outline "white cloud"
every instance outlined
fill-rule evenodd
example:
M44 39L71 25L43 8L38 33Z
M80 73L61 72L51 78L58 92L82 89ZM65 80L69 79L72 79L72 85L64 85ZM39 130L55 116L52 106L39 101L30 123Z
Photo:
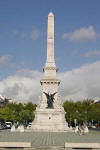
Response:
M62 80L61 85L60 91L63 98L63 99L67 100L65 99L81 100L85 98L98 97L100 97L100 83L99 85L100 81L100 61L97 61L97 62L90 64L85 65L77 69L73 69L73 70L68 72L62 73L59 74L59 78Z
M63 34L62 39L67 39L73 42L81 42L92 41L96 40L96 33L93 26L88 26L90 27L83 27L72 32L66 33Z
M17 101L24 101L22 102L33 101L35 103L37 103L39 94L40 92L40 84L39 82L41 77L42 79L42 73L41 73L37 71L28 70L23 69L23 70L18 71L13 75L5 79L0 82L0 94L5 96L9 98L11 98Z
M39 38L40 34L39 30L35 27L32 27L32 28L31 32L27 31L28 32L24 32L17 30L13 30L12 33L14 36L21 38L28 38L26 37L33 39L33 40L37 40Z
M39 30L38 29L33 27L33 29L32 29L30 37L34 40L38 39L40 35Z
M77 100L81 100L85 98L98 97L100 97L100 61L94 63L85 65L77 69L74 69L68 72L66 72L58 73L58 78L61 79L61 82L59 91L61 96L63 100L70 99ZM38 71L30 70L24 70L26 69L18 71L15 74L1 81L0 82L0 94L5 96L9 98L12 98L17 101L21 101L25 102L29 101L33 101L33 103L37 103L38 101L38 96L41 95L41 90L40 80L42 77L43 73L42 73Z
M8 65L9 57L7 56L1 56L0 59L0 67L3 67Z
M96 49L95 50L89 51L87 53L86 52L84 56L86 57L99 56L100 56L100 50Z

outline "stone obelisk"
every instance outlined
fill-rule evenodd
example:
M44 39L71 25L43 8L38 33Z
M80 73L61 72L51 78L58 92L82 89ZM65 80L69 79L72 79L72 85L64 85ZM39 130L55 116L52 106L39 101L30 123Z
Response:
M54 17L53 13L49 13L48 18L48 28L47 32L48 30L47 37L47 56L46 65L47 67L51 66L51 63L53 67L55 67L54 54Z
M43 78L40 82L42 86L42 94L39 98L39 103L36 109L35 114L35 118L32 124L32 125L31 129L37 131L49 131L53 132L70 131L70 129L69 129L66 121L65 120L65 114L64 110L62 106L60 97L58 94L58 87L60 83L60 79L59 81L56 77L57 68L55 63L54 54L54 16L52 12L50 12L48 16L48 22L47 39L47 56L46 63L43 69L44 73L44 77ZM50 101L51 100L47 97L51 95L55 96L53 97L52 108L48 107L49 106L48 101Z

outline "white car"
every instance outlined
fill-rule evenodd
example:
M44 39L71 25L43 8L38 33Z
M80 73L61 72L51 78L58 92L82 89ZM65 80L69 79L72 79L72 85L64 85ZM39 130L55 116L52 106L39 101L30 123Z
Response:
M30 128L32 124L32 123L31 121L28 125Z
M13 122L5 122L7 128L10 129L11 129L12 123Z

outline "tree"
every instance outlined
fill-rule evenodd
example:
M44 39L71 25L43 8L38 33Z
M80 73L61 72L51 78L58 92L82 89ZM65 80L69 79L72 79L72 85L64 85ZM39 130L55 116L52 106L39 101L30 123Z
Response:
M28 102L24 107L24 109L32 111L35 111L37 105L32 103L33 102Z
M68 122L70 121L74 121L74 119L77 119L79 123L80 122L89 122L93 120L96 122L99 122L100 120L100 104L95 104L93 100L91 99L86 99L82 101L75 101L77 102L71 101L65 101L63 106L66 113L65 117Z
M35 116L34 113L34 112L36 108L36 104L32 104L32 102L28 102L28 103L24 105L21 103L18 104L14 103L10 103L6 106L4 106L1 108L0 109L0 119L4 120L5 121L9 120L9 121L22 123L26 122L33 121Z

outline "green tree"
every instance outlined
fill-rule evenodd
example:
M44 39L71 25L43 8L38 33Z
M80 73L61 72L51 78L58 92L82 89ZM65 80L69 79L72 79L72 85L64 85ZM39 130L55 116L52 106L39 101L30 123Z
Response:
M100 104L95 104L93 100L91 99L86 99L82 101L75 101L77 102L71 101L65 101L63 106L66 113L65 117L68 122L70 121L74 121L74 119L77 119L79 123L80 122L89 122L93 120L96 122L99 122L100 120Z
M36 104L32 104L32 102L28 102L28 103L24 105L21 103L18 104L14 103L8 103L8 105L6 106L2 106L4 107L0 108L0 119L4 120L4 121L8 120L13 122L17 122L17 121L21 123L26 122L33 121L34 117L35 117L34 112L36 108Z

